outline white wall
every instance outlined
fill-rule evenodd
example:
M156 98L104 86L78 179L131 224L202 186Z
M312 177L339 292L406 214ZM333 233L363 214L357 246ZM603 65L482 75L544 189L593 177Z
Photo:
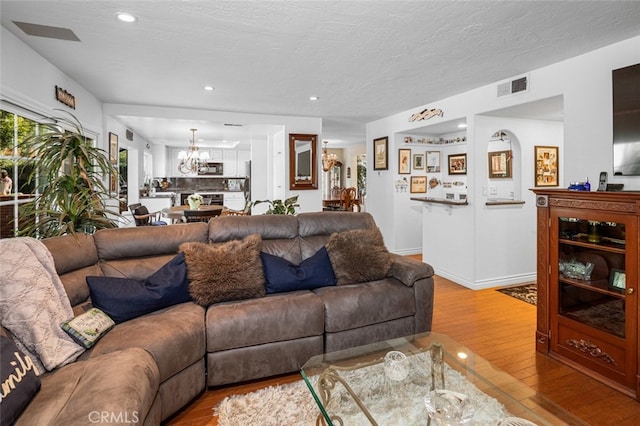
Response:
M87 131L97 136L96 140L99 147L108 149L108 140L103 131L102 114L102 103L93 95L43 58L3 27L0 27L0 49L2 56L0 63L0 96L3 100L16 104L47 117L52 116L67 116L62 111L66 111L77 117ZM76 109L69 108L55 99L55 86L59 86L74 96L76 101Z
M534 194L529 189L534 187L534 163L533 152L536 145L559 146L560 153L564 151L564 123L547 121L477 116L474 120L474 141L475 155L479 158L477 178L469 198L478 201L473 205L476 225L473 240L475 263L473 274L467 277L475 288L491 287L529 281L535 279L536 267L536 214ZM503 129L517 137L518 147L514 146L514 160L513 171L514 179L488 179L488 150L495 150L496 144L489 142L490 136L497 131ZM518 199L525 201L525 205L503 206L486 206L485 202L492 196L484 195L483 185L507 184L517 180L519 185L514 192L522 194ZM501 193L498 185L498 197L507 196L508 189ZM560 172L564 169L562 161L559 165ZM506 147L503 141L501 149ZM481 161L485 158L483 168Z
M368 164L368 209L374 216L391 251L402 253L415 250L415 233L421 233L423 257L438 271L450 273L459 283L476 288L528 280L535 271L535 207L530 189L533 185L533 145L560 145L560 187L567 187L568 182L588 178L595 183L601 170L612 176L612 121L611 70L640 62L640 36L550 66L528 72L529 91L498 99L496 92L498 82L415 108L366 124L367 156L373 158L373 139L389 136L389 171L374 171L372 162ZM467 119L467 146L469 207L448 207L439 205L421 205L424 229L420 232L420 226L415 225L415 206L406 201L407 195L395 192L393 183L397 176L397 134L428 125L438 124L457 118ZM513 132L521 142L522 168L521 190L525 206L487 209L481 187L487 182L487 134L505 128ZM488 112L561 95L564 101L564 125L559 125L478 116ZM426 108L441 108L445 117L434 117L427 121L408 122L410 115ZM610 182L625 183L625 189L640 189L640 179L631 177L611 177Z

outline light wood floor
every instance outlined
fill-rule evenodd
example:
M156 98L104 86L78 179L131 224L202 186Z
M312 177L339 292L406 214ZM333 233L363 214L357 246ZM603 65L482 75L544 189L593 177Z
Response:
M558 362L535 352L534 339L536 310L534 306L493 290L473 291L436 276L435 305L432 331L448 335L500 368L591 425L640 425L640 403ZM170 425L202 425L217 426L217 417L213 417L213 408L226 396L250 392L264 387L296 381L302 378L296 373L250 383L207 390L189 406L166 423Z

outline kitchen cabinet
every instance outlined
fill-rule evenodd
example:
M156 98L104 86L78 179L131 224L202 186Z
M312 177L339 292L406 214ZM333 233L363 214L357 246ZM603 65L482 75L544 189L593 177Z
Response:
M245 177L247 174L246 164L251 161L251 151L237 151L237 164L238 176Z
M151 213L155 212L160 211L165 208L169 208L173 205L171 196L165 196L163 197L141 197L139 202L143 205L147 207L147 208Z
M237 152L234 150L223 150L223 164L224 176L234 177L237 176L238 169L237 164Z
M245 206L245 197L243 192L224 192L224 206L232 210L243 210Z
M596 192L535 189L537 210L538 245L537 250L537 279L538 289L536 349L573 367L635 398L639 396L638 325L638 301L640 192Z

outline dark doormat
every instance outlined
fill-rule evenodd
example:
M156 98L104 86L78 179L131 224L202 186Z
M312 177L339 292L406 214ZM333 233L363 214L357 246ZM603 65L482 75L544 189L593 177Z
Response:
M537 298L537 286L534 282L534 284L528 284L517 286L498 289L497 291L526 302L536 306Z

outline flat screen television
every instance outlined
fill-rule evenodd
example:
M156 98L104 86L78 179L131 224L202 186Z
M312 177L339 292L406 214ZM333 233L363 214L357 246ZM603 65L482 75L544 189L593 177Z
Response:
M614 175L621 176L640 176L640 64L634 65L612 71L613 105L613 158L614 162L613 169Z

